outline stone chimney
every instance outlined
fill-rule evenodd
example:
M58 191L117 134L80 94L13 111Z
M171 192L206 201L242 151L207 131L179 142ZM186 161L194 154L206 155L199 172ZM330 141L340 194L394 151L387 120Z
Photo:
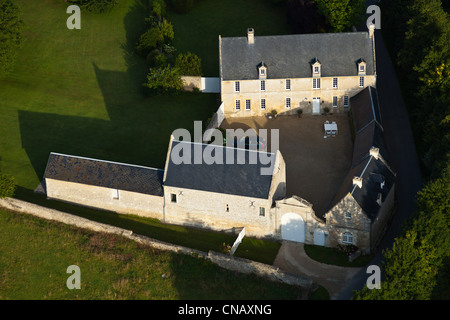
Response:
M379 158L379 148L373 147L372 146L369 152L370 156L372 156L376 159L378 160Z
M369 26L369 38L372 39L374 38L375 24L371 23Z
M356 177L356 175L353 179L353 185L357 185L360 188L362 188L362 178L360 177Z
M247 30L247 34L248 44L254 44L254 29L252 28L248 28Z

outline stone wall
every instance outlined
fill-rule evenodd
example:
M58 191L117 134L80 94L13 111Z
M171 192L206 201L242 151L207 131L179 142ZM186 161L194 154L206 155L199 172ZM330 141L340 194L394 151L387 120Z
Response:
M201 83L201 76L181 76L181 79L183 83L183 89L186 91L192 91L195 89L193 88L198 88L200 90L202 86Z
M272 281L281 282L302 287L306 289L310 289L315 288L316 284L310 279L294 275L280 270L273 266L249 260L226 255L210 251L207 253L197 250L156 240L145 236L134 234L132 231L89 220L84 218L73 215L12 198L0 199L0 206L15 212L19 212L33 215L43 219L60 222L77 227L94 231L120 235L144 245L148 245L156 249L189 255L193 255L202 258L207 259L223 268L243 273L252 273Z
M205 191L179 188L176 187L164 186L165 201L164 216L164 222L206 228L219 231L225 231L233 228L246 227L247 235L260 237L273 236L274 228L273 218L271 214L271 200L267 199L254 198L228 194L223 194ZM265 208L265 216L260 216L260 208ZM172 202L172 194L176 195L176 202Z
M117 190L103 187L94 186L71 182L55 180L46 178L46 183L47 197L77 204L116 212L126 214L133 214L146 217L161 219L163 211L163 204L164 198L161 196L155 196L133 192L119 190L119 199L115 198Z
M328 228L329 236L327 239L327 246L335 247L339 244L344 244L342 241L342 237L343 233L348 232L352 234L353 238L353 244L357 246L365 253L370 252L370 226L371 222L369 218L364 214L359 206L350 194L348 194L326 214L326 220ZM345 212L351 212L351 218L345 218Z
M263 116L272 110L276 110L279 114L296 112L296 109L301 108L304 114L312 114L313 97L320 97L321 105L321 110L327 106L331 112L343 112L349 109L344 106L344 96L352 97L368 86L376 87L376 76L372 75L364 76L364 88L359 87L359 76L338 77L338 88L332 88L332 81L333 77L321 77L321 89L312 89L312 78L307 78L291 79L291 90L286 90L285 85L285 79L269 79L265 80L266 91L260 91L261 80L240 80L240 92L235 93L235 81L222 81L221 85L222 89L221 97L225 107L225 113L226 117L238 117ZM333 96L338 96L338 106L333 108L332 104ZM245 110L245 102L247 99L251 101L251 110ZM291 98L291 109L286 108L286 98ZM235 110L235 100L240 100L240 111ZM261 99L266 99L266 109L261 109Z

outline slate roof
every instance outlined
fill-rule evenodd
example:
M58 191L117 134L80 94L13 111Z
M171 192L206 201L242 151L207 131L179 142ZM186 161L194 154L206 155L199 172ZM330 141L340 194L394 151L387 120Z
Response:
M381 193L383 203L384 202L393 185L395 184L395 175L383 160L372 157L368 157L350 170L340 188L331 203L330 209L339 203L349 192L367 216L373 221L375 220L380 208L377 202L378 195ZM361 188L353 184L353 178L356 176L362 178L362 186Z
M379 153L383 158L384 160L389 161L389 159L385 142L382 129L377 123L373 121L358 132L355 137L352 160L352 166L356 165L362 160L369 156L369 152L372 147L379 148Z
M378 102L377 93L376 89L369 86L364 89L354 96L350 98L350 103L353 120L355 131L357 133L366 126L374 121L378 123L382 130L382 124L381 115Z
M258 79L257 65L263 60L268 69L267 79L305 78L312 76L311 69L311 62L315 57L321 62L321 77L340 76L353 76L358 75L357 61L362 58L366 61L366 75L374 75L374 62L372 42L367 32L350 32L348 33L334 33L304 34L269 36L255 36L254 44L248 44L247 37L227 37L221 38L220 44L222 79L227 80L243 80Z
M157 196L163 196L163 191L162 185L164 172L163 170L140 166L80 157L55 153L51 153L45 170L44 179L46 178L95 186L121 190Z
M368 217L373 221L375 219L380 207L377 202L378 194L382 195L383 202L396 181L395 174L389 167L388 162L388 154L381 123L381 115L378 103L377 92L375 88L367 87L356 95L351 98L351 109L355 134L352 162L351 168L330 204L328 211L341 201L346 195L350 193ZM370 150L372 147L379 148L379 159L370 156ZM361 188L353 184L353 177L360 177L363 179ZM383 188L380 187L383 182Z
M209 145L197 143L177 141L173 140L166 166L166 174L164 185L167 186L227 194L267 199L269 196L269 192L272 180L272 175L261 175L261 168L267 168L271 164L264 164L259 161L260 154L267 156L274 164L276 156L274 153L260 152L242 149L238 153L236 148ZM203 153L208 146L214 150L212 154L213 156L222 152L222 164L213 163L207 165L203 160L201 164L194 164L194 148L196 144L199 149ZM172 160L172 154L176 155L183 154L179 152L179 148L187 148L184 150L191 150L191 159L190 164L183 163L177 164ZM257 155L257 161L254 165L249 162L249 154ZM232 153L232 157L234 164L226 163L227 152ZM244 164L238 164L238 160L243 160Z

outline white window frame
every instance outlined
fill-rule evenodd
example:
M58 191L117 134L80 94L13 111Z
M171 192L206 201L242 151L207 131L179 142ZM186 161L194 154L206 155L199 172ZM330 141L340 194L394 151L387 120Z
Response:
M263 207L259 207L259 216L264 217L265 217L265 208Z
M342 243L347 244L353 244L354 239L353 234L352 234L348 232L344 232L342 235Z
M260 68L260 74L261 76L265 76L265 69L264 68Z
M362 75L359 79L359 87L362 87L360 88L364 87L364 78Z
M338 87L338 79L336 76L334 79L333 77L332 84L333 89L337 89Z
M240 107L240 100L235 100L235 110L239 110L237 111L241 110Z
M235 81L234 88L235 92L240 92L240 83L239 81Z
M112 199L117 200L121 199L120 198L120 194L118 189L113 189L112 192Z
M313 89L320 89L320 78L313 78Z
M266 90L265 81L266 80L261 80L260 85L260 89L261 91L265 91Z
M292 108L291 107L291 98L289 97L285 99L285 107L288 109Z
M289 79L287 79L285 83L285 89L287 90L291 90L291 80Z
M261 98L260 105L262 110L265 110L266 108L266 100L265 98Z
M320 67L318 66L314 66L314 73L317 74L319 73L320 69Z
M251 101L250 99L246 99L245 102L245 110L247 111L251 110Z
M334 107L338 107L338 98L337 96L333 96L332 99L332 106Z
M365 73L365 67L362 63L359 67L359 72L361 73Z
M349 107L349 96L344 96L344 107Z

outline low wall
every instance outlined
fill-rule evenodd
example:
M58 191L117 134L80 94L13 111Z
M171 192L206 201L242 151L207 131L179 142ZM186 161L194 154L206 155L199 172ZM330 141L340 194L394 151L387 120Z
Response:
M230 270L248 274L252 273L266 278L272 281L279 282L283 282L292 285L299 286L305 288L311 288L314 282L310 279L302 277L279 270L279 268L273 266L250 260L218 253L213 251L208 251L208 259L223 268Z
M195 255L209 260L223 268L244 273L252 273L270 280L298 286L308 289L312 289L313 285L312 280L294 275L281 271L276 267L258 262L218 253L213 251L205 252L160 241L144 236L135 234L130 230L125 229L97 222L70 214L12 198L0 199L0 206L9 210L33 215L43 219L61 222L70 225L77 227L91 230L97 232L102 232L120 235L142 244L151 246L156 249L189 255Z

